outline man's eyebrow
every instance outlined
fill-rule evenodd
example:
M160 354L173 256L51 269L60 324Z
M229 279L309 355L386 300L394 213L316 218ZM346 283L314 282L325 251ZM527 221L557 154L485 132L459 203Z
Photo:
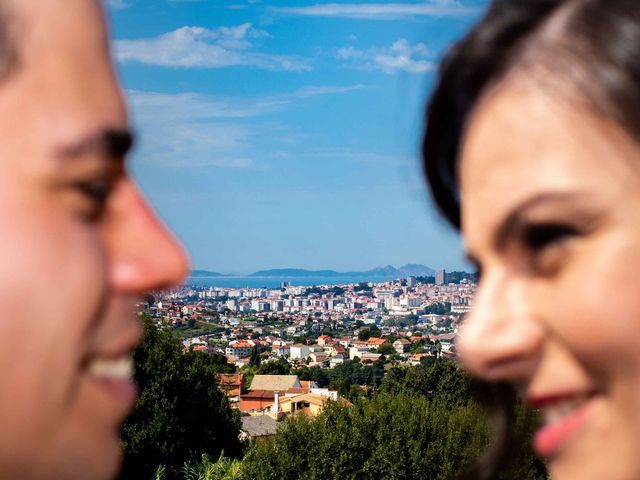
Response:
M134 135L129 129L119 129L107 128L90 135L73 144L63 147L57 154L62 158L77 158L91 154L100 154L115 159L124 157L129 151L133 145L134 141Z
M525 221L526 212L542 204L553 203L561 204L574 203L584 204L586 199L590 197L587 192L548 192L536 195L522 202L510 212L504 220L500 223L493 236L493 244L496 249L502 249L508 240L522 225Z

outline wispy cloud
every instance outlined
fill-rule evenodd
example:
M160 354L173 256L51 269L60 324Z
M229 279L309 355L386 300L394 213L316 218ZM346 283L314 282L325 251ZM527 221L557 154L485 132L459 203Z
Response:
M174 121L190 120L237 119L255 117L283 109L295 101L321 95L342 94L365 88L364 84L355 84L343 86L308 86L289 93L267 96L256 99L249 99L243 100L223 98L195 93L186 93L166 94L131 90L127 92L134 111L145 115L147 120L169 114Z
M380 70L388 74L392 74L399 71L403 71L411 73L422 73L436 69L436 64L429 59L429 52L427 47L424 43L410 44L406 39L399 39L390 46L385 48L373 47L366 50L360 50L348 45L338 50L336 57L341 60L348 62L352 67L357 68L373 70Z
M364 88L363 84L343 86L310 86L285 94L269 96L252 100L227 99L192 93L165 94L136 91L127 92L135 124L141 131L141 143L137 158L142 162L159 164L167 166L194 167L244 168L257 166L254 146L258 137L265 134L264 127L254 118L284 109L293 104L315 96L347 93Z
M137 62L149 65L168 67L197 68L219 68L235 66L247 66L270 70L306 71L311 69L309 63L302 59L288 56L267 54L250 51L256 40L270 37L267 32L254 28L250 22L233 27L221 27L216 29L188 26L183 27L156 37L131 40L117 40L114 45L117 59L123 62Z
M477 14L480 10L479 6L466 5L457 0L432 0L427 2L413 3L337 3L318 4L302 7L274 7L273 10L285 14L330 17L338 17L381 20L390 20L413 16L427 16L442 17L465 16Z
M306 98L317 95L338 94L347 93L356 90L360 90L367 87L362 84L355 84L357 85L341 86L307 86L289 95L292 98Z

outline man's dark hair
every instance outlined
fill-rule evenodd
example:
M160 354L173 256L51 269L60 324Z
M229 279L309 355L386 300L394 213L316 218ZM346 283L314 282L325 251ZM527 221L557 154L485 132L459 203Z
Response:
M484 93L509 75L524 71L544 89L548 89L560 99L578 103L594 113L619 125L636 141L640 142L640 3L636 0L494 0L483 19L459 42L451 48L441 64L438 82L427 109L427 120L423 144L423 164L432 195L440 211L456 229L460 228L460 201L458 171L459 154L466 123ZM496 433L493 445L464 478L478 480L495 478L496 471L507 455L515 395L506 385L487 385L485 399L494 415Z
M12 31L13 24L11 23L10 16L3 5L0 5L0 81L4 80L10 76L16 69L18 61L18 57L16 45L13 39Z

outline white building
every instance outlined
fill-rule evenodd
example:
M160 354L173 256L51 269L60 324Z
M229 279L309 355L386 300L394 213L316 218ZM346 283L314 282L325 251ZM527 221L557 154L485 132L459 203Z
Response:
M292 360L299 359L304 360L310 355L310 350L309 346L301 344L290 345L290 357Z
M232 342L225 348L225 353L227 357L244 358L249 356L252 346L246 341L241 340L239 341Z
M277 356L282 357L289 356L290 354L290 345L285 344L281 344L275 345L275 343L272 347L272 353Z
M414 296L405 296L407 297L402 297L400 300L400 305L403 306L410 308L415 307L419 307L423 304L421 298Z
M359 347L353 346L349 348L349 359L353 360L355 357L362 358L363 354L368 353L369 353L369 349L366 347Z

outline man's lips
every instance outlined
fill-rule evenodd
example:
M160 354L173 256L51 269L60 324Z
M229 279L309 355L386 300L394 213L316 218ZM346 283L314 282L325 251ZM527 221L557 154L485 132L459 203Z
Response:
M95 358L88 363L85 370L93 377L107 380L120 381L132 381L134 372L133 359L128 355L124 355L119 358L109 359L104 357L102 358Z
M557 454L579 431L587 419L590 410L594 402L594 394L563 394L532 398L527 399L527 403L540 411L543 425L534 435L533 446L537 454L544 457L551 457Z
M85 372L88 380L101 391L113 406L124 415L128 413L135 404L137 397L137 388L133 380L134 368L132 359L130 355L126 355L119 358L111 359L98 357L93 359L88 362L85 368Z

